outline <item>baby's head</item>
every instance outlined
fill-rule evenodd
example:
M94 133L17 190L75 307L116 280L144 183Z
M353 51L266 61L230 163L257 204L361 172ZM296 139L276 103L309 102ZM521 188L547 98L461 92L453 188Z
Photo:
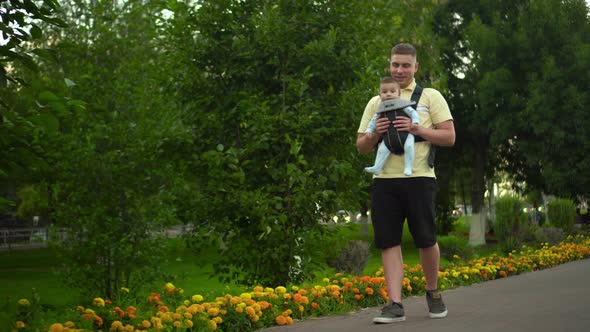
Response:
M392 77L384 77L380 82L379 93L381 100L398 99L400 98L400 93L401 87L399 83Z

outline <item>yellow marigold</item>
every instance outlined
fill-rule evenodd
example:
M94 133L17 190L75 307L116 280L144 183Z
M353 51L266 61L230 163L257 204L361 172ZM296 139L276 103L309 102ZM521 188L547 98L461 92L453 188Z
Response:
M186 327L191 328L193 327L193 323L192 320L188 319L184 321L184 322L186 326Z
M238 313L243 313L244 309L243 308L238 306L238 308L237 306L234 310Z
M207 314L212 317L215 316L217 316L219 313L219 309L217 308L210 308L207 310Z
M211 320L209 320L209 326L214 332L217 328L217 323L215 321Z
M111 330L118 330L118 329L123 327L123 323L120 321L116 320L111 323Z
M198 303L203 301L204 299L205 298L201 295L193 295L191 298L192 301Z
M15 324L17 329L21 329L25 327L26 326L24 322L22 321L17 321Z
M240 297L245 300L250 299L252 298L252 294L250 293L244 293L240 294Z
M54 323L49 327L49 331L52 332L63 332L64 327L63 326L62 324L58 323Z
M146 328L146 329L151 327L151 325L150 321L146 320L143 320L141 324L142 326L142 327Z
M193 315L189 312L185 312L184 314L183 312L183 317L187 319L192 319Z
M275 290L273 288L267 287L265 289L264 287L264 292L271 294L274 294Z
M99 307L103 307L105 306L105 302L104 299L103 299L99 297L100 298L95 298L93 301L94 304Z
M280 294L283 294L287 292L285 291L287 291L285 287L281 286L279 286L275 288L275 291Z
M222 317L218 316L211 319L216 322L218 325L222 323L223 321Z
M291 288L293 292L294 290L296 293L299 289L299 287L297 286L293 286Z
M65 327L72 328L75 326L74 322L70 321L66 321L64 324Z
M292 325L293 323L294 322L292 317L286 317L287 325Z
M175 328L179 328L183 325L182 324L180 321L175 321L174 320L173 325Z
M130 291L129 289L125 287L121 287L120 290L125 293L129 293Z
M30 305L30 301L28 299L24 298L20 299L19 299L17 303L22 306L28 306Z

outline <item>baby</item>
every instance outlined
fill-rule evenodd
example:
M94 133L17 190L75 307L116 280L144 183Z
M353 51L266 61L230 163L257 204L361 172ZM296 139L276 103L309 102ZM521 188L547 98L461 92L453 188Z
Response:
M374 133L376 130L376 123L378 118L381 114L385 115L392 116L391 120L394 120L397 112L401 110L411 118L412 123L419 124L419 117L415 109L411 107L416 102L400 99L400 85L393 77L385 77L380 82L380 89L379 93L381 102L377 111L368 125L366 133ZM395 129L390 127L387 133L379 144L374 166L365 168L365 171L375 174L379 174L391 152L398 154L404 153L404 174L409 177L412 173L412 166L414 159L414 135L407 133L407 137L405 141ZM385 142L388 141L390 147L397 145L403 146L403 150L395 151L390 151ZM397 111L392 113L388 114L391 111Z

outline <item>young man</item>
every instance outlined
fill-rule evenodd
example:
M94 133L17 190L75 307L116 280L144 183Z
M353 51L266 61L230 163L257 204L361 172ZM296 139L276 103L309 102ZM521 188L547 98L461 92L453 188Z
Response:
M417 109L420 119L419 124L414 124L409 117L397 117L393 122L382 116L377 121L375 133L365 133L366 128L377 109L380 101L380 96L373 97L367 104L359 127L356 145L360 154L370 153L391 124L399 131L406 131L417 137L420 136L424 141L415 143L415 156L413 174L408 177L403 174L404 156L391 154L380 174L373 177L373 182L371 215L375 238L375 247L382 249L382 261L390 302L383 307L381 315L373 319L373 323L391 323L405 320L405 314L401 300L403 273L401 242L403 225L406 219L415 243L419 250L421 263L426 279L427 300L430 318L442 318L447 316L447 309L438 290L438 273L440 258L439 248L436 239L436 230L434 214L436 183L434 167L429 166L428 158L431 145L446 146L454 146L455 134L453 119L445 99L436 89L424 88ZM391 76L399 82L402 89L401 98L410 100L416 86L414 77L419 68L416 51L412 44L402 43L392 47L390 66Z

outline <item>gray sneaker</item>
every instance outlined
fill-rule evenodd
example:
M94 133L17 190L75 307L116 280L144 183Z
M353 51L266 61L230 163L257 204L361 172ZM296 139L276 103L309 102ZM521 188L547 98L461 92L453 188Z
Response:
M429 318L442 318L446 317L448 312L446 307L442 299L440 291L435 290L433 291L426 291L426 296L427 302L429 309Z
M390 301L387 305L385 305L382 309L381 315L373 318L373 323L380 324L385 324L397 322L405 321L404 309L402 304Z

